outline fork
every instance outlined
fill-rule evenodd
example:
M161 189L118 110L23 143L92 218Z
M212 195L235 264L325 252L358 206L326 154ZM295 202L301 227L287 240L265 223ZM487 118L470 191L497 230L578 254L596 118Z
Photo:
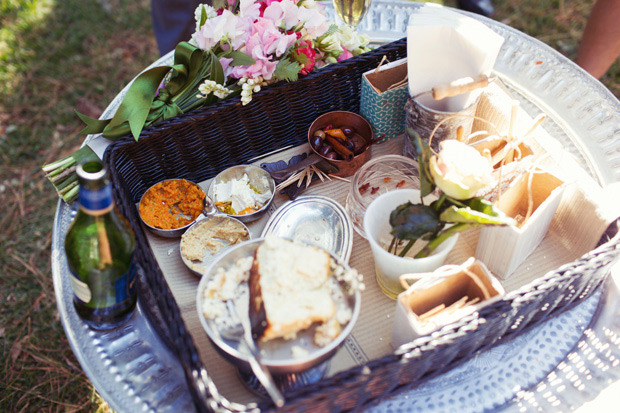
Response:
M237 313L233 300L227 300L226 305L230 318L229 317L230 324L227 328L220 331L222 338L243 343L249 351L249 362L251 369L265 389L273 402L277 407L281 407L285 404L285 400L274 381L269 371L261 362L261 356L251 335L251 332L248 325L241 320Z

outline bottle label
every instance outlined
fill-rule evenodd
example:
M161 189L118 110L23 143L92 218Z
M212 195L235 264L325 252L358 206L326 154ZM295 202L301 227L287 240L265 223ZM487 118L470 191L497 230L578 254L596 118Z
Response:
M112 208L113 202L111 185L109 184L103 188L96 190L91 190L81 187L79 193L79 204L82 210L86 212L107 212Z
M81 301L87 303L91 301L92 295L89 286L84 282L79 279L72 273L70 277L71 283L72 288L75 296Z
M83 281L75 274L71 271L71 283L75 297L85 304L90 304L90 307L98 308L102 308L118 304L135 295L135 278L136 268L134 255L131 260L130 265L127 271L113 282L108 284L108 291L100 291L96 294L102 294L102 298L105 300L105 304L90 301L94 298L96 302L100 298L94 297L88 284ZM109 299L113 297L113 300Z

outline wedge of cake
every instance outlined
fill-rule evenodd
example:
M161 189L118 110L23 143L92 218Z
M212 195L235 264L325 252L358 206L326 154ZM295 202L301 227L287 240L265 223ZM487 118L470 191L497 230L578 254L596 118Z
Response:
M331 295L328 281L331 276L330 263L330 255L322 249L270 236L256 250L249 280L250 292L250 304L249 313L254 337L263 341L271 340L276 338L293 339L299 331L306 329L314 323L322 323L335 316L336 306Z

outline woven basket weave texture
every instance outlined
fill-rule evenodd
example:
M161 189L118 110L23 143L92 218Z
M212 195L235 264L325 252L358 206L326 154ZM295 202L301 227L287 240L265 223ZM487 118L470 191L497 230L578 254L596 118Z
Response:
M137 142L128 136L118 140L106 150L105 160L109 167L118 207L130 221L136 233L138 248L137 256L139 267L139 297L149 318L159 334L177 355L185 371L189 389L199 411L207 411L222 408L233 411L245 411L246 407L229 403L217 393L182 319L180 310L151 251L141 226L135 204L150 186L164 179L184 178L197 182L210 178L229 166L246 163L252 159L285 147L305 143L308 127L317 116L333 110L359 111L361 74L377 66L384 55L391 61L406 57L406 39L400 40L312 73L293 83L278 83L255 94L251 104L242 107L239 98L232 98L145 129ZM616 226L610 228L600 247L591 253L544 276L520 290L509 294L502 300L483 308L478 315L471 315L428 336L422 337L402 347L395 353L341 373L287 395L287 403L282 411L339 411L354 410L401 391L416 386L464 361L475 353L491 347L501 340L506 340L589 297L602 283L619 254L619 237ZM266 403L260 406L265 411L273 407Z

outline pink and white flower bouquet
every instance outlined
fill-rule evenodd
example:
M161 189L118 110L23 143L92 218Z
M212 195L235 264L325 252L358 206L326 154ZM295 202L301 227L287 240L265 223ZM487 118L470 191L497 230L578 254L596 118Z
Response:
M304 75L328 64L337 62L369 50L368 46L369 40L368 35L360 35L349 27L338 27L328 21L323 9L323 5L313 0L229 0L227 8L217 10L207 4L199 5L195 12L196 22L196 30L190 42L205 51L232 50L247 54L254 60L254 64L234 66L230 65L233 59L225 57L219 59L224 71L227 85L236 84L242 87L241 100L243 104L249 103L253 92L259 91L262 86L282 80L295 82L299 75Z
M137 140L143 128L240 93L243 106L251 102L252 95L266 85L280 81L296 81L299 77L325 66L368 51L369 36L357 34L352 28L338 26L328 21L322 5L314 0L227 0L227 5L219 10L203 3L195 10L196 30L189 42L182 42L175 48L173 65L159 66L146 70L134 79L113 118L100 120L77 113L87 126L81 132L87 134L101 133L103 137L114 140L129 133ZM84 146L68 157L44 166L43 170L64 201L70 202L77 198L78 186L75 170L77 163L97 159L96 155L88 146Z

